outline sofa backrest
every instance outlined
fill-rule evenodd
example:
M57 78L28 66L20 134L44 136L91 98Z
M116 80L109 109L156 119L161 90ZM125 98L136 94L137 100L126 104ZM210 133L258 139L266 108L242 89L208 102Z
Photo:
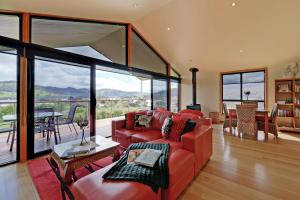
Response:
M157 130L161 130L163 124L165 119L172 116L172 112L168 111L157 111L157 110L153 112L152 123L152 128Z
M204 115L201 111L188 109L184 109L184 110L179 111L180 114L187 113L196 115L202 118L203 116L204 118Z

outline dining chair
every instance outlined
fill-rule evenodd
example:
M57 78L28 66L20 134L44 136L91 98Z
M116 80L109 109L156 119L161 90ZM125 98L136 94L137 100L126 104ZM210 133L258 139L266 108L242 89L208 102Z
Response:
M225 117L223 127L223 134L225 131L225 129L229 127L229 113L226 103L223 103L223 110ZM232 126L234 129L235 130L237 126L237 120L236 116L232 116L232 121L231 119Z
M278 108L278 104L276 103L274 103L272 109L270 116L268 120L269 120L268 124L269 124L268 128L269 132L275 136L275 139L279 138L278 137L278 127L277 120ZM263 120L259 120L257 123L258 123L258 130L263 131L264 131L265 123Z
M258 131L256 119L256 112L257 108L256 105L250 104L248 105L236 105L237 115L237 122L238 132L239 138L241 134L239 133L243 133L243 136L248 136L250 135L254 137L255 138L257 138L257 131Z
M44 133L42 134L47 133L47 141L51 141L50 140L52 133L54 133L55 143L56 144L58 143L56 130L55 125L54 108L35 108L34 114L35 116L35 133ZM61 142L61 139L60 134L58 133L59 138Z
M57 123L58 134L59 133L60 133L59 129L59 125L68 125L69 128L72 134L72 130L70 125L72 125L75 131L76 135L78 135L77 129L76 128L74 124L74 119L77 108L80 107L77 103L72 103L74 104L71 104L68 114L67 118L60 118Z

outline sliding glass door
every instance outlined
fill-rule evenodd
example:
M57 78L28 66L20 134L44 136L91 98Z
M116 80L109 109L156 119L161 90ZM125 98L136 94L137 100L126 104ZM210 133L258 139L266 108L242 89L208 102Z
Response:
M19 59L16 50L6 47L0 46L0 107L0 165L17 161L18 143L19 136L18 133L18 97L17 87L18 85L18 69Z
M34 154L49 150L54 145L78 139L81 137L81 131L76 122L82 119L89 119L90 115L90 94L91 70L89 66L79 65L78 64L43 58L34 58L34 109L32 113L34 113L32 124L33 130L32 132L34 140ZM86 136L89 136L89 130L85 131Z

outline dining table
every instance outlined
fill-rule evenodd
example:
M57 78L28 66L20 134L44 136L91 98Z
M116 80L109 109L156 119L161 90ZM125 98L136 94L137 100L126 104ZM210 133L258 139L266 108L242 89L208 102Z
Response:
M267 141L268 141L269 124L269 117L268 115L269 111L267 110L257 110L256 113L256 119L257 121L260 120L264 121L264 133L265 135L264 140ZM236 113L236 109L228 109L229 111L229 128L231 135L232 133L232 122L233 116L237 116Z

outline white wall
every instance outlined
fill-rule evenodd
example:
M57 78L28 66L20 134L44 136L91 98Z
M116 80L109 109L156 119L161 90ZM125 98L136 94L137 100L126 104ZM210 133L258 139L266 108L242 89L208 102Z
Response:
M201 103L203 111L207 117L210 111L220 111L220 90L219 83L220 73L223 72L236 70L247 69L251 69L251 67L237 67L235 68L227 68L223 71L219 70L200 70L197 74L197 103ZM275 79L283 78L283 74L284 70L286 64L277 64L268 67L268 99L268 110L272 110L272 106L275 101ZM191 76L191 72L187 71L182 72L182 85L181 106L183 110L187 105L192 104L192 91ZM252 67L253 69L259 67Z

